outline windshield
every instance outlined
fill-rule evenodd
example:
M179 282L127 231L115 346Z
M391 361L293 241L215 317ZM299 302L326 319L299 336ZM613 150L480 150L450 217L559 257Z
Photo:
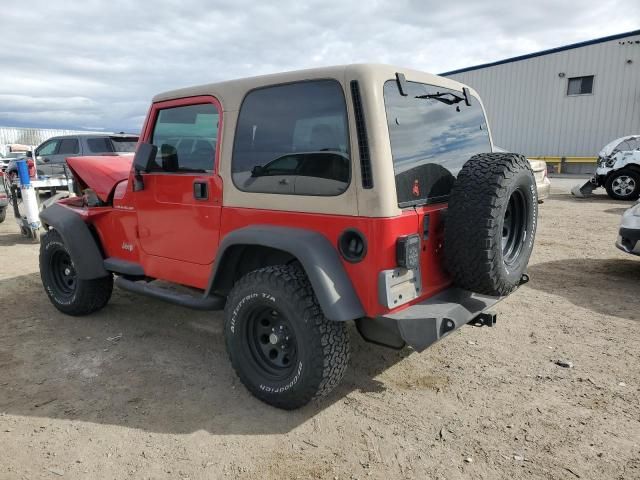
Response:
M477 153L492 152L487 125L480 102L473 95L469 95L470 106L466 105L462 92L441 87L406 81L407 96L402 96L395 80L388 80L384 86L384 98L395 174L398 203L400 207L418 204L445 201L460 169L469 158Z

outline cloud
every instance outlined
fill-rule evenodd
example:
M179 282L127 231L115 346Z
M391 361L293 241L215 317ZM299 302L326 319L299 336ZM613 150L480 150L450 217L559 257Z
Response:
M139 131L153 94L172 88L298 68L358 62L390 63L432 72L440 72L491 61L638 28L634 22L640 17L640 4L634 0L603 2L586 0L576 7L575 2L546 0L517 4L507 0L442 2L428 0L366 1L345 0L257 2L245 0L208 1L204 0L112 1L88 0L82 3L33 0L3 1L2 47L0 51L0 124L76 128L86 124L113 130Z

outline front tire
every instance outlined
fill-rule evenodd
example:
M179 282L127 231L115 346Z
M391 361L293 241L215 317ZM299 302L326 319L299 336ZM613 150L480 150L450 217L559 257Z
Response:
M640 196L640 175L636 171L623 169L612 173L607 179L605 186L607 193L612 199L619 200L637 200Z
M328 394L341 380L346 370L350 353L348 334L344 323L331 321L324 317L309 281L303 271L293 266L278 265L263 268L249 273L237 282L229 295L225 308L224 332L227 349L232 365L240 379L250 392L259 399L273 406L288 410L302 407L310 401Z
M111 274L103 278L91 279L83 279L79 278L72 259L59 233L55 230L49 230L42 238L39 257L41 279L45 290L52 304L60 311L68 315L79 316L90 314L104 307L110 299L113 288L113 279Z

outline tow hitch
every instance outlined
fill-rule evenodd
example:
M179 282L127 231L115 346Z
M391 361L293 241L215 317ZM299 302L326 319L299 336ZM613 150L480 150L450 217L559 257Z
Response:
M485 326L490 327L494 327L497 321L497 313L493 312L483 312L475 317L469 323L470 325L480 327Z

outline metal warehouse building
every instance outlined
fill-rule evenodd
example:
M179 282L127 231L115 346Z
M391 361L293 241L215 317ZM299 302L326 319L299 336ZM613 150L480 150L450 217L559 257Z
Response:
M608 142L628 134L640 134L640 30L629 32L481 65L461 69L441 74L469 85L478 91L485 105L495 144L508 150L522 153L530 157L542 157L564 171L591 171L598 152Z

